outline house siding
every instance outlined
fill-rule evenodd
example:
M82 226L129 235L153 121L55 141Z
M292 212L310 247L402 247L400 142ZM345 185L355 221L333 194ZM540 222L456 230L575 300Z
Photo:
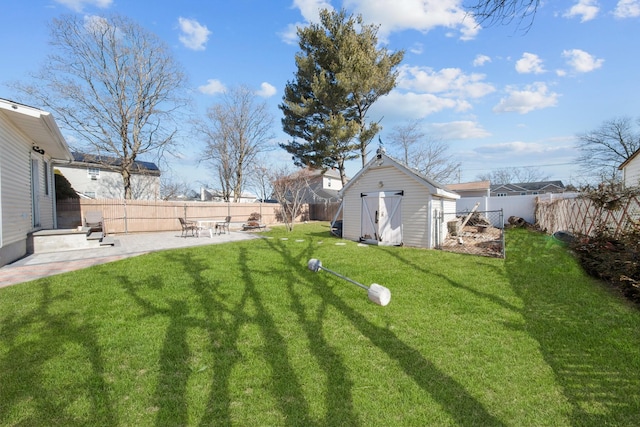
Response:
M56 167L70 183L74 190L84 194L95 194L94 198L103 199L120 199L124 198L124 184L121 173L100 168L100 175L98 179L92 180L87 173L88 166L58 166ZM160 186L160 177L155 175L134 174L131 179L132 193L132 197L137 200L156 200L159 198Z
M31 189L31 143L0 113L0 139L2 148L0 160L0 192L2 207L2 247L18 242L23 241L26 249L26 234L33 229Z
M640 186L640 156L636 155L624 168L624 185L627 187L631 187Z

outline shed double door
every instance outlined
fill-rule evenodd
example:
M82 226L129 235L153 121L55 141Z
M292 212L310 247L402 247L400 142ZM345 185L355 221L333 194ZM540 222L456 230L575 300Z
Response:
M360 240L366 243L382 245L402 245L402 215L401 206L403 191L393 191L389 192L361 193L362 202L361 215L361 233Z

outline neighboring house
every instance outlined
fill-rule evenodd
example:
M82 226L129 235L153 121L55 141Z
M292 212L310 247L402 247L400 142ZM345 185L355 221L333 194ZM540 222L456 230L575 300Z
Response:
M449 184L445 187L450 191L454 191L462 197L490 197L490 191L491 187L489 179L484 181L480 181L463 183Z
M310 175L308 179L308 189L303 198L304 203L313 204L318 204L335 202L339 202L340 200L338 193L343 187L339 172L335 169L327 169L326 171L318 170L310 170Z
M52 115L45 111L0 98L0 221L0 266L14 261L26 255L28 235L36 230L56 228L56 206L53 169L54 162L71 162L73 157Z
M56 168L70 183L75 190L81 195L95 199L124 199L124 181L119 171L120 159L74 152L72 163L65 165L61 165ZM153 162L135 161L131 178L132 198L140 200L155 200L160 198L160 170Z
M448 220L455 219L456 201L460 196L389 156L380 148L376 156L363 167L340 191L343 205L342 236L347 239L381 245L404 245L414 247L435 248L446 238Z
M517 183L515 184L492 184L490 190L490 196L500 197L511 196L534 195L539 195L549 193L562 193L566 191L565 187L561 181L545 181L543 182Z
M213 201L224 202L224 197L222 190L207 189L201 186L200 195L200 201ZM257 196L253 194L247 192L243 192L238 202L241 203L251 203L256 202ZM232 196L230 196L230 202L234 202L235 198Z
M625 187L635 187L640 186L640 150L637 150L624 162L620 165L618 169L622 171L623 175L623 182Z

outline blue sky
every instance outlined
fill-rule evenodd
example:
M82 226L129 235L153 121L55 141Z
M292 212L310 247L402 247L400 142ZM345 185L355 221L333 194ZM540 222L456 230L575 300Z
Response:
M603 121L622 116L640 117L639 74L640 66L640 0L551 0L542 2L531 28L526 32L514 25L483 28L464 13L460 0L268 0L200 1L54 0L4 1L0 4L0 26L5 34L0 49L4 67L0 68L0 84L23 78L43 63L48 49L48 21L62 14L77 13L88 17L112 12L126 15L163 39L189 76L197 114L203 115L207 107L219 100L221 90L240 85L250 86L269 104L275 117L276 144L288 138L280 129L281 113L278 109L286 83L295 73L296 27L317 21L319 8L346 8L349 13L362 14L366 23L378 24L381 45L390 50L406 50L396 89L370 109L369 118L381 122L383 142L394 127L415 119L423 119L425 132L448 143L450 152L461 165L460 181L473 181L479 174L506 167L537 167L551 178L578 184L582 176L575 165L577 134L596 129ZM200 182L215 182L204 164L198 165L201 142L185 139L181 157L170 161L173 177L197 189ZM288 163L288 155L281 149L269 154L270 162ZM360 160L348 164L348 175L353 176L360 168ZM0 98L12 97L9 87L0 86Z

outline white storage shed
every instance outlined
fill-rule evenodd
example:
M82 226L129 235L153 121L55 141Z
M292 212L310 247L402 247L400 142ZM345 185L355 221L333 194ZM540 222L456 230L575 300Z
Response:
M401 162L385 154L383 150L378 150L377 155L360 170L341 190L343 215L342 237L347 239L376 245L404 245L412 247L437 248L447 235L447 222L455 219L456 201L460 196L405 165Z

